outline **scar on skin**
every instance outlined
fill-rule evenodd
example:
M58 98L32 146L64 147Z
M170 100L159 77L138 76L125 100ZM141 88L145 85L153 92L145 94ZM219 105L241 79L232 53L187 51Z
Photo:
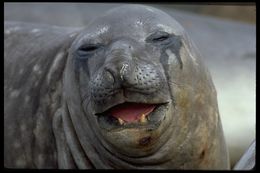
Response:
M13 90L10 95L11 98L15 98L15 97L19 96L20 92L21 91L15 90Z

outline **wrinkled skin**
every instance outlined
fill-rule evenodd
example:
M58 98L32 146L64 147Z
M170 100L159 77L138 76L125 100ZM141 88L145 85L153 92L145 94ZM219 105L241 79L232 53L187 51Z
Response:
M44 46L48 49L54 49L57 54L42 56L37 51L36 56L41 64L50 64L45 66L48 73L41 76L42 81L40 95L34 96L35 100L40 100L38 104L31 106L38 109L24 116L32 117L39 121L27 123L32 126L28 131L28 145L19 144L27 149L23 151L18 146L16 149L20 156L26 158L24 162L14 157L14 153L9 153L15 146L7 146L11 139L12 132L5 132L5 166L10 167L38 167L81 168L97 168L184 169L229 169L229 161L225 143L218 109L216 92L208 71L200 60L200 55L182 27L171 17L159 10L145 6L129 5L114 9L93 21L85 29L72 31L73 35L64 32L58 33L54 43ZM157 109L147 122L143 124L139 123L127 125L112 124L106 120L107 115L103 116L109 108L125 102L156 104ZM5 129L8 123L12 123L7 117L16 114L22 115L21 111L14 113L13 107L22 101L18 99L9 101L12 94L5 91L5 117ZM13 84L8 81L14 73L6 74L9 61L6 57L16 57L11 53L6 53L5 58L5 88L10 88ZM60 52L63 52L63 58L59 58ZM24 95L29 94L29 89L25 91ZM29 87L27 82L22 88ZM34 66L28 66L32 69L38 69ZM56 44L56 48L49 46ZM8 42L8 36L4 40ZM46 140L51 141L47 145ZM36 89L35 94L40 91ZM48 115L48 119L43 118ZM25 109L26 105L21 108Z

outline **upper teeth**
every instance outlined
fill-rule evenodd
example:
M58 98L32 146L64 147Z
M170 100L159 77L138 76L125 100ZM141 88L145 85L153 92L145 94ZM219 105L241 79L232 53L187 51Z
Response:
M124 120L123 120L120 118L118 118L118 120L120 124L120 125L124 124Z
M145 115L146 114L142 114L139 120L140 123L146 123L147 121L147 119ZM122 119L121 118L117 118L120 125L124 125L126 122Z
M141 124L142 123L146 123L147 121L145 114L142 114L141 118L140 119Z

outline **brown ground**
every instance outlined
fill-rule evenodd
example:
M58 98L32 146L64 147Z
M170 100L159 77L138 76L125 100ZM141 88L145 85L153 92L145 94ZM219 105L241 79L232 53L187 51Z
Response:
M228 19L255 24L256 22L256 7L254 4L242 5L226 5L222 4L224 5L172 5L172 7L180 10L184 10L189 12L212 16L221 18Z

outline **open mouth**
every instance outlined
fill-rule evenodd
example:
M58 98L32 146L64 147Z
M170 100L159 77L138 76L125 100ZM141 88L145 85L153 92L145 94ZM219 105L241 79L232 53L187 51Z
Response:
M98 122L101 128L108 130L122 129L129 128L141 128L145 127L148 128L153 129L159 126L161 122L165 117L167 108L168 108L168 103L156 104L135 103L131 102L124 102L126 103L119 104L109 109L102 113L96 114L98 117Z

